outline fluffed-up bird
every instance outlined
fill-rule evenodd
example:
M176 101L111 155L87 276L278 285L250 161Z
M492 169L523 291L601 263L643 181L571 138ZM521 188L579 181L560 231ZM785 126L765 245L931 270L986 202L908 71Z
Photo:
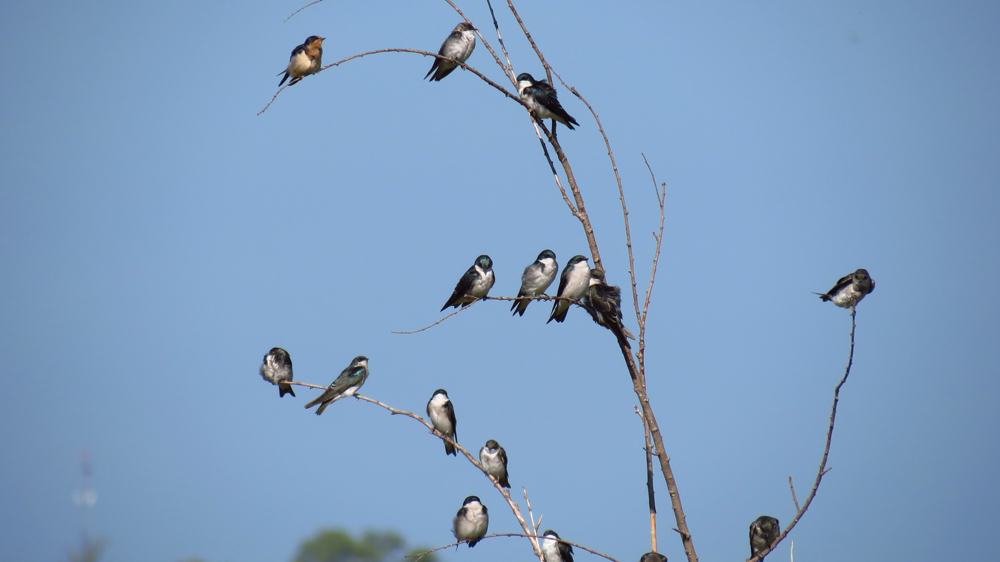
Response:
M574 299L580 299L586 294L590 278L590 268L587 262L587 258L581 255L576 255L569 259L563 270L558 291L558 297L562 297ZM564 322L571 303L567 300L555 300L553 306L548 323L554 319L558 322Z
M437 389L427 404L426 408L428 416L436 430L445 436L457 442L456 421L453 405L445 389ZM457 456L455 447L446 441L444 441L444 445L446 454Z
M765 550L775 542L780 534L780 527L779 522L776 518L766 515L762 515L755 520L750 526L749 531L749 536L751 551L751 558L758 556L759 553Z
M859 269L854 272L839 279L832 289L825 293L817 293L823 302L830 301L840 307L852 309L868 294L874 291L875 283L866 269Z
M369 374L368 365L368 358L364 356L357 356L326 389L320 396L305 405L307 409L320 404L315 414L320 415L332 403L342 398L354 395L365 382Z
M453 520L453 533L458 542L467 541L470 548L475 546L478 542L487 532L489 519L487 507L482 504L477 496L468 496Z
M278 347L274 347L264 356L263 361L260 367L260 373L263 378L279 387L279 397L283 397L286 394L291 394L294 398L295 394L291 385L286 383L293 380L293 370L290 355L285 349Z
M479 455L479 459L484 471L494 477L500 484L503 488L510 488L507 468L508 460L505 450L496 441L490 438L480 450Z
M475 33L476 29L470 22L460 22L442 44L437 54L465 63L471 55L476 45ZM431 68L425 76L425 79L433 73L432 81L439 81L448 75L458 66L454 63L446 60L435 58Z
M537 118L541 120L550 118L562 123L572 130L574 125L579 125L575 119L567 113L558 100L556 90L545 80L536 81L529 73L522 73L517 76L519 97L529 106Z
M279 86L280 87L290 76L292 79L288 86L296 84L304 77L315 73L319 71L322 65L322 44L325 38L313 35L307 38L304 43L294 48L291 54L289 62Z
M495 282L495 276L492 268L493 263L489 255L480 255L475 262L463 275L458 282L453 293L441 310L442 312L452 305L457 309L460 305L464 308L480 298L485 297Z
M642 555L639 562L667 562L667 557L659 553L655 552L648 552Z
M558 266L556 262L556 255L550 250L546 249L539 254L535 261L527 266L521 276L522 282L517 297L534 297L542 295L554 280L558 270ZM511 307L515 314L523 315L531 300L526 299L521 301L514 301Z
M623 323L621 308L621 289L617 286L611 286L606 283L604 272L596 268L591 270L588 289L582 301L584 307L590 314L596 323L607 328L612 331L623 345L630 348L628 339L635 339L633 335Z
M550 529L544 532L541 546L544 556L545 562L573 562L573 550L571 545L555 540L560 538L556 532Z

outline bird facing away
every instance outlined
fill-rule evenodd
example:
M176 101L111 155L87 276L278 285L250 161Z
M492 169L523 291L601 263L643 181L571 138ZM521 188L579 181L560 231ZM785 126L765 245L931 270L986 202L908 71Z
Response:
M557 296L566 298L579 299L585 295L589 285L590 275L590 268L587 262L587 258L581 255L576 255L569 260L563 270ZM554 319L558 322L564 322L571 302L566 300L556 300L553 305L552 311L548 323Z
M470 548L475 546L486 533L488 528L488 509L482 504L477 496L468 496L453 520L453 533L458 542L467 541Z
M460 22L442 44L437 54L465 63L471 55L476 45L475 33L476 29L470 22ZM425 79L433 73L432 81L440 81L452 72L458 66L454 63L446 60L435 58L431 68L425 76Z
M530 108L540 120L551 118L562 123L572 130L574 125L580 125L575 119L567 113L558 100L556 91L546 80L536 81L529 73L522 73L517 76L519 96Z
M315 35L307 38L304 43L294 48L291 54L289 62L279 86L283 85L290 76L292 79L288 86L296 84L304 77L315 73L319 71L322 65L322 43L326 39Z
M853 273L840 278L832 289L826 293L817 293L823 302L830 301L840 307L852 309L868 294L874 291L875 282L869 275L868 271L864 269L858 269Z
M286 394L290 394L294 397L295 395L291 385L286 383L293 380L293 372L292 363L289 353L281 347L274 347L264 356L263 361L260 367L260 374L266 380L279 387L279 397L283 397Z
M554 530L546 530L543 534L543 538L541 547L544 555L545 562L573 562L573 550L571 545L552 539L560 539L559 535Z
M500 484L503 488L510 488L507 469L508 459L505 451L496 441L490 438L480 450L479 455L480 462L484 471L494 477Z
M442 311L453 305L456 309L460 305L464 308L480 298L485 297L495 282L495 277L492 267L493 263L489 255L480 255L475 262L463 275L458 282L453 293L441 310Z
M751 558L755 557L774 543L780 534L780 526L777 519L770 516L762 515L755 520L750 526L749 531L749 535L751 551Z
M607 328L612 331L624 346L630 348L627 338L635 339L631 332L623 324L621 308L621 291L619 287L606 284L604 272L598 269L591 269L591 275L588 288L583 300L583 306L589 312L596 323Z
M533 297L542 295L553 281L558 271L558 266L556 262L556 255L550 250L546 249L539 254L535 261L526 267L521 277L522 281L517 297ZM522 301L514 301L510 309L523 317L524 312L531 301L526 299Z
M364 356L357 356L352 361L328 387L320 396L305 405L307 409L320 403L320 405L315 414L321 415L327 407L335 401L348 396L353 396L365 382L369 374L368 365L368 358Z
M667 562L667 557L659 553L655 552L648 552L640 557L640 562Z
M433 425L437 431L457 442L456 425L456 420L453 405L444 389L437 389L432 396L426 407L427 413ZM455 447L446 441L444 441L446 454L457 456Z

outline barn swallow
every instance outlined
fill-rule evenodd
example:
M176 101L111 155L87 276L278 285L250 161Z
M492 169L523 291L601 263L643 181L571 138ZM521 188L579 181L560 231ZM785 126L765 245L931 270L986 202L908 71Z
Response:
M581 255L576 255L569 260L563 270L557 296L574 299L580 299L586 294L590 278L590 268L587 262L587 258ZM558 322L564 322L571 302L567 300L555 300L550 317L547 323L554 319Z
M559 535L554 530L546 530L543 534L543 538L541 547L544 555L545 562L573 562L573 550L571 545L552 539L560 539Z
M875 283L866 269L858 269L853 273L840 278L832 289L826 293L817 293L823 302L830 301L840 307L852 309L868 294L874 291Z
M315 35L307 38L304 43L294 48L291 54L287 68L281 81L279 87L290 77L293 77L288 86L294 85L304 77L315 73L319 71L322 65L322 43L326 39Z
M456 421L453 405L444 389L437 389L432 396L426 407L427 413L435 429L445 436L457 442ZM446 454L457 456L455 447L446 441L444 441Z
M623 324L621 308L621 291L619 287L606 284L604 271L596 269L591 269L591 275L588 288L582 302L585 309L589 312L596 323L607 328L612 331L624 346L630 348L627 338L635 339L631 332Z
M510 488L507 469L508 460L504 449L494 440L490 438L481 449L479 453L479 459L483 470L495 478L503 488Z
M641 557L639 562L667 562L667 557L659 553L655 552L647 552Z
M292 363L289 353L281 347L273 347L265 356L259 370L262 377L273 384L278 385L279 389L279 397L283 397L286 393L295 396L292 386L286 382L293 380L293 372Z
M453 293L441 310L443 311L450 306L458 308L460 304L464 307L481 298L486 296L496 280L492 267L493 263L489 255L480 255L472 266L466 271L457 284Z
M749 535L751 550L751 558L755 557L761 552L765 550L773 544L777 539L781 531L778 519L764 515L756 519L750 526Z
M463 63L471 56L476 44L475 33L476 29L470 22L460 22L442 44L438 54ZM425 79L433 73L432 81L439 81L448 75L458 66L454 63L440 58L435 58L430 71L425 75Z
M477 496L468 496L453 520L453 533L458 542L467 541L470 548L475 546L486 533L488 528L488 509L482 504Z
M368 365L368 358L364 356L357 356L352 361L328 387L320 396L305 405L307 409L320 403L320 405L315 414L320 415L332 403L342 398L354 395L365 382L369 374Z
M517 76L519 96L530 108L540 120L551 118L562 123L572 130L574 124L579 125L576 120L565 111L558 100L556 90L545 80L535 81L529 73L522 73Z
M545 290L550 286L558 271L558 266L556 262L556 255L550 250L546 249L539 254L535 261L526 267L521 277L522 281L517 297L534 297L544 294ZM513 312L522 316L531 300L527 299L520 301L514 301L511 307Z

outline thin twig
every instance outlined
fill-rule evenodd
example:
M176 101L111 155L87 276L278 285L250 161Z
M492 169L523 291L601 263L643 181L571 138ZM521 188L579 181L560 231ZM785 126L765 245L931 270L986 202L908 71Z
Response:
M431 328L441 323L445 320L457 314L470 307L477 302L488 300L507 301L530 301L534 300L543 301L565 301L582 306L582 300L568 297L542 295L536 296L509 297L499 296L487 296L481 297L475 301L452 312L430 325L413 331L392 331L393 334L412 334L421 332Z
M533 516L533 512L529 498L526 490L526 486L522 485L523 495L525 499L528 510L532 528L534 533L537 534L541 520L540 516L538 524L536 524Z
M656 241L656 247L653 257L649 283L646 293L641 316L638 357L641 370L643 374L643 383L645 383L644 359L645 343L645 328L649 304L657 270L659 255L660 257L665 219L665 183L662 184L662 193L657 187L655 175L644 154L642 154L644 160L651 175L651 177L657 197L660 214L659 232L653 234Z
M311 6L318 3L322 1L323 0L314 0L314 1L307 4L303 6L294 12L290 15L284 20L283 19L283 23L286 22L298 13L310 6Z
M801 510L799 503L797 499L791 475L789 475L788 479L790 487L792 498L796 508L797 512Z
M839 399L839 392L848 379L853 362L853 357L855 345L856 317L856 310L852 308L851 313L852 326L850 336L850 352L844 375L835 388L833 403L831 410L830 419L824 451L813 486L803 505L798 510L792 521L770 547L759 553L758 557L750 558L747 562L757 562L770 552L787 536L807 510L814 498L823 477L830 469L826 467L832 440L835 425L835 421Z
M507 62L507 68L504 69L505 72L512 81L512 82L516 87L516 75L514 72L513 67L510 61L509 55L505 47L494 12L490 0L487 0L488 6L501 48Z
M476 301L463 306L448 314L444 317L430 325L413 331L392 331L393 334L412 334L421 332L431 328L439 324L445 320L469 308L481 299L477 299Z
M531 45L543 66L546 72L547 78L550 84L553 84L551 74L552 70L550 66L546 61L544 57L516 10L511 0L507 1L509 8L519 24L525 36Z
M618 560L606 554L576 543L565 540L561 538L549 537L533 534L509 533L496 533L483 536L481 540L500 537L516 537L534 539L546 539L553 540L570 545L606 559L613 562L619 562ZM428 554L454 546L460 545L462 542L456 542L429 550L425 552L407 555L406 558L417 557L416 562Z
M634 405L635 412L640 418L643 424L644 432L644 447L646 464L647 484L647 491L649 504L651 547L651 552L657 552L656 510L653 480L652 451L652 446L650 440L649 424L639 409L638 406Z

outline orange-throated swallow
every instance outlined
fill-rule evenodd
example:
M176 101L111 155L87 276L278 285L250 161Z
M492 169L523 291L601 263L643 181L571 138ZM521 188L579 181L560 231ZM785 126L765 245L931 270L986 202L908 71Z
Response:
M322 65L322 44L325 38L313 35L307 38L303 44L299 45L292 51L289 62L279 86L282 86L289 77L293 77L289 85L294 85L304 77L315 73L319 71Z

